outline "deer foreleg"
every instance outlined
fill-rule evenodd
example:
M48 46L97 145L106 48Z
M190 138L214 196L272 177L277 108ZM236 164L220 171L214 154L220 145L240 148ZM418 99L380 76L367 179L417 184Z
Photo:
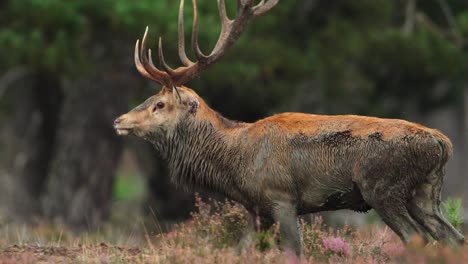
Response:
M277 202L273 209L273 217L275 221L279 224L280 240L280 245L283 250L287 251L291 251L299 257L302 253L302 241L300 233L297 215L296 208L293 204L286 202Z

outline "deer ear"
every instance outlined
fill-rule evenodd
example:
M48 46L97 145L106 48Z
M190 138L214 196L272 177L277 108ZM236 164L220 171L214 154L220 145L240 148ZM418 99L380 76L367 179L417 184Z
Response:
M170 93L172 93L173 89L168 87L164 85L162 88L162 91Z
M195 99L193 99L188 102L189 110L188 112L191 114L195 114L197 112L199 105L198 101Z

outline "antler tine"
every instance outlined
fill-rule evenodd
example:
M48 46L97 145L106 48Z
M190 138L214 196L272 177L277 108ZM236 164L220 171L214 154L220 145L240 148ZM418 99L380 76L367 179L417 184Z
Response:
M226 49L233 45L240 35L244 29L245 25L249 24L251 20L253 12L253 8L254 0L237 0L237 12L235 20L230 20L226 23L222 23L222 27L220 35L214 49L209 56L211 61L215 61L221 57ZM225 10L224 0L218 0L219 11L221 13L219 14L227 12Z
M268 11L276 5L279 1L280 0L268 0L265 4L265 0L262 0L260 3L253 8L255 17L261 15L266 12Z
M208 58L208 56L204 55L201 51L198 44L198 20L197 7L196 0L192 0L193 12L193 20L192 39L192 48L198 61L205 62Z
M175 72L165 61L162 46L162 39L160 36L158 46L158 52L159 62L160 64L169 75L171 76L175 75Z
M184 11L184 0L181 0L180 4L178 20L178 51L181 62L186 66L189 66L195 63L191 61L188 57L187 57L185 49L185 40L184 23L184 19L183 15Z
M146 43L149 27L147 26L144 33L141 44L140 53L140 59L144 61L145 59L144 52L146 48ZM144 63L143 64L144 66Z
M222 26L222 31L231 21L227 15L225 3L225 0L218 0L218 4L219 14L221 20Z
M141 63L144 68L148 74L152 77L152 79L161 84L166 85L169 76L168 73L161 71L155 67L154 66L154 65L149 63L148 57L144 53L146 49L146 44L148 32L148 28L147 26L141 43L140 52L140 57Z
M173 85L171 78L171 76L168 71L168 77L163 79L162 84L170 89L172 89L172 85ZM149 66L150 65L152 66L150 67L157 68L154 65L152 58L152 52L150 48L148 51ZM170 72L173 73L173 72L174 71Z
M154 78L149 74L141 63L140 59L139 42L139 38L136 42L135 46L134 55L134 59L137 70L145 77L156 82L160 82L158 80Z
M238 14L240 13L241 9L251 7L253 4L254 0L239 0L237 1L238 9Z
M153 62L152 57L152 50L150 49L148 49L148 55L149 65L152 67L156 68L156 67Z
M225 3L225 0L218 0L218 6L219 14L221 22L221 31L217 41L213 50L210 54L210 56L217 53L222 46L224 42L224 39L229 32L230 31L233 20L229 19L227 15Z
M237 14L239 14L241 10L242 4L242 0L237 0Z

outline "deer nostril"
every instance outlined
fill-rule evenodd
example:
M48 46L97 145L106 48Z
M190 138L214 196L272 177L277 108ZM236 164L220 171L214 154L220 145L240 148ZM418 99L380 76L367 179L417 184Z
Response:
M114 127L121 123L122 121L122 119L121 118L117 118L114 122Z

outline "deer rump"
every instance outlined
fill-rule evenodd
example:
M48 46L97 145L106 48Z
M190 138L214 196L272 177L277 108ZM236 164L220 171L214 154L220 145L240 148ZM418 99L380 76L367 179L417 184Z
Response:
M296 182L298 197L298 213L302 214L343 209L349 209L360 212L367 212L373 207L369 204L378 203L376 195L388 196L407 201L411 198L412 192L417 186L425 181L432 172L443 166L441 156L445 155L441 145L437 142L437 138L429 133L422 132L419 134L407 135L388 140L383 140L381 132L376 132L366 135L354 135L350 129L342 131L326 133L316 137L295 136L288 140L291 147L290 157L292 181ZM398 188L392 187L396 184Z

